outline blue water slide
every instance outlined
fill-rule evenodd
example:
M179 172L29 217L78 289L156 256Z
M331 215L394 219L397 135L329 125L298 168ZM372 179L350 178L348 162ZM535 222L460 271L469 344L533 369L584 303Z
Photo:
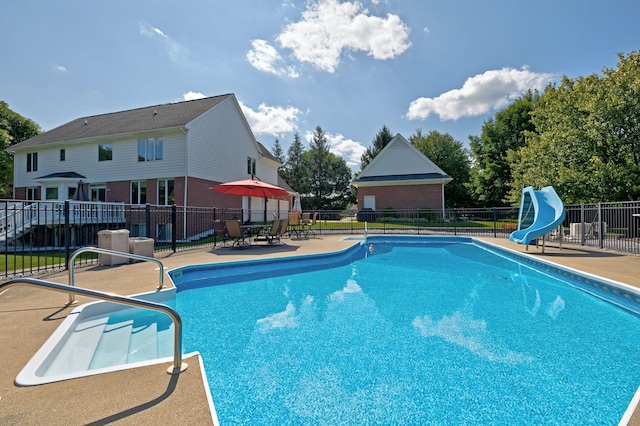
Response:
M523 189L520 209L519 214L519 224L518 229L511 234L509 238L510 240L520 244L529 244L535 239L548 233L560 225L564 221L566 213L562 202L552 186L548 186L536 191L530 186Z

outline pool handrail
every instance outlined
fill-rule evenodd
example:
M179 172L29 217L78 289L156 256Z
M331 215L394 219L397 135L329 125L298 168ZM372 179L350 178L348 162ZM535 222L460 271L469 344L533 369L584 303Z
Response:
M173 365L167 369L167 374L179 374L187 369L188 364L182 362L182 321L178 312L169 306L162 304L141 299L139 299L78 287L73 287L63 284L37 279L20 277L22 278L16 278L0 284L0 296L4 290L14 286L25 285L36 287L43 287L53 291L64 292L71 292L85 296L135 307L157 311L168 315L172 320L174 324L174 346Z
M106 254L140 260L150 262L156 262L159 266L159 284L156 290L162 290L164 283L164 266L161 261L154 258L128 253L104 249L91 246L87 246L78 249L73 252L68 261L69 281L70 286L75 287L75 270L74 259L80 254L86 252L92 252L102 254ZM75 304L75 298L73 293L69 293L69 300L68 304Z

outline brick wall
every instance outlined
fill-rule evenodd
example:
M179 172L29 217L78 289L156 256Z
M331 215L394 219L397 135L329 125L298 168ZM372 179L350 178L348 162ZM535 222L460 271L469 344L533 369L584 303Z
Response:
M363 196L375 196L375 202L376 210L380 211L388 207L398 210L409 209L427 208L437 210L442 209L442 188L441 184L427 184L423 185L402 185L392 186L362 187L358 188L358 210L364 207Z

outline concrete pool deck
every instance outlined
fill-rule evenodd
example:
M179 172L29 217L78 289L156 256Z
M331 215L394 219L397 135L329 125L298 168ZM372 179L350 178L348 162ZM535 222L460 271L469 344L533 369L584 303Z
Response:
M72 309L65 306L67 295L30 287L17 287L0 294L0 352L3 369L0 379L0 424L31 425L117 424L122 425L159 424L213 424L198 359L194 358L184 359L190 368L178 376L170 376L165 372L168 365L157 365L30 387L19 387L14 384L15 377L33 355L53 332ZM504 239L480 238L485 241L579 270L640 288L640 257L574 246L565 246L560 251L556 245L547 245L544 253L532 246L528 249ZM289 256L336 251L346 248L357 242L353 240L344 241L345 235L323 235L308 239L283 239L284 245L268 247L263 244L244 249L222 248L210 248L177 253L159 253L155 256L169 269L187 265L273 257ZM76 268L75 286L125 295L152 291L158 283L157 264L144 262L107 267ZM68 273L62 272L37 278L64 284L68 284ZM637 409L629 424L640 425L640 410ZM78 296L77 300L83 303L93 300Z

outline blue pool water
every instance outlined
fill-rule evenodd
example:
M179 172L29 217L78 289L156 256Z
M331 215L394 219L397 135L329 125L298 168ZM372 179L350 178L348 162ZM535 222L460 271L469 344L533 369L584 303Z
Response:
M567 277L554 278L555 272L542 272L463 239L429 239L429 244L415 244L416 239L400 239L393 243L372 240L373 251L368 244L336 256L319 256L320 261L309 259L202 268L183 268L170 274L178 287L176 305L184 321L184 352L199 351L203 357L211 393L221 424L585 424L617 424L640 383L640 350L640 316L575 288ZM628 305L633 309L638 303L632 299Z

